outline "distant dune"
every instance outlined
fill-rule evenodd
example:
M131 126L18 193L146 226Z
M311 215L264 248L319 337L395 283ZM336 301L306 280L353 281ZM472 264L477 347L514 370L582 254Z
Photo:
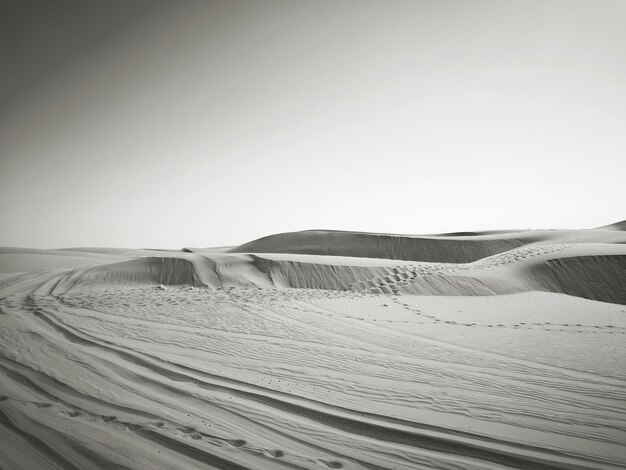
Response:
M613 469L626 468L626 220L592 230L500 230L417 236L319 230L273 235L235 247L172 250L96 248L59 249L0 248L0 468L5 469L161 468L184 469L319 469Z
M353 232L314 230L268 236L228 250L234 253L279 253L312 254L331 256L345 256L448 263L467 263L527 245L532 244L577 243L622 243L625 238L621 235L606 234L599 230L593 234L586 230L541 230L508 232L503 231L476 233L461 232L449 235L427 236L408 236Z
M234 248L228 251L235 253L287 253L361 257L433 262L466 263L524 245L525 241L514 236L493 238L488 236L482 237L462 237L458 236L444 237L419 237L366 233L315 230L269 236Z
M625 220L618 222L598 228L598 229L595 230L611 230L622 231L626 231L626 220Z

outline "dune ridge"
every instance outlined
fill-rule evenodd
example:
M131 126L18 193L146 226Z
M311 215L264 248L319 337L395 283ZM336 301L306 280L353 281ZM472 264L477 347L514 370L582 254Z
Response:
M270 253L236 253L229 249L226 253L198 252L193 253L161 252L162 257L146 256L110 264L99 264L74 270L58 285L58 289L71 289L76 282L80 285L105 282L180 285L196 287L232 287L241 286L318 289L344 291L348 290L397 295L425 295L448 296L499 295L537 290L576 296L594 300L626 304L624 281L626 247L618 241L613 243L596 243L585 233L584 243L552 243L563 239L570 241L577 238L570 233L556 233L553 240L537 241L538 235L528 236L525 245L484 257L472 262L423 262L401 260L397 263L382 263L374 257L363 258L344 253L340 256L303 253L291 260L282 256L272 258ZM453 246L465 255L448 258L463 258L468 252L465 245L453 240L437 240L427 241L435 244L445 241L437 250ZM414 242L418 252L424 248L423 239L409 238L402 243ZM368 238L364 249L367 255L377 254L371 251ZM307 244L301 251L306 252L312 251ZM405 250L413 249L407 244Z

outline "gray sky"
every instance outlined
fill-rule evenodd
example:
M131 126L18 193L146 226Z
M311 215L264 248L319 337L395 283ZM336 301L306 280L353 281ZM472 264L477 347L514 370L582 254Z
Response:
M626 218L624 173L626 157L626 1L319 1L221 1L217 2L77 1L0 1L0 60L0 245L43 247L84 246L163 247L232 245L277 232L317 228L413 233L509 228L590 228Z

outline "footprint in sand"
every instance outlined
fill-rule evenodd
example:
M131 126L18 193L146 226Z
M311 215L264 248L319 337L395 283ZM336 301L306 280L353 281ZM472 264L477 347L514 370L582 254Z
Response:
M54 404L50 403L38 402L33 402L35 406L36 406L39 408L49 408Z
M266 449L262 451L264 454L274 458L280 458L284 456L285 455L283 451L279 450L270 450Z
M187 435L193 439L196 440L201 440L203 435L194 428L189 427L185 427L183 428L179 428L179 429L183 434Z
M235 440L227 440L226 442L235 447L241 447L243 446L248 442L242 439L237 439Z
M143 429L144 427L140 425L131 423L124 423L128 430L135 432Z
M320 460L320 464L321 463L326 466L326 467L335 469L339 469L343 467L343 464L340 462L336 461L332 461Z

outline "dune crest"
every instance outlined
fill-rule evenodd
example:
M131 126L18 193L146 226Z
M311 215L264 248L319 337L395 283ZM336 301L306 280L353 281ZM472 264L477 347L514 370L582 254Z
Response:
M104 283L184 285L199 287L235 287L239 286L317 289L400 295L471 296L497 295L540 290L626 305L626 289L623 282L626 251L626 235L621 232L592 231L568 231L526 231L511 239L509 234L474 235L479 241L467 240L465 236L428 238L341 232L302 232L272 236L221 252L210 250L159 252L162 257L155 257L151 251L140 251L137 258L103 264L99 258L98 263L69 272L57 285L56 290ZM458 261L413 261L406 258L427 258ZM474 261L466 260L487 253ZM391 254L391 258L378 257ZM514 247L501 252L507 246Z

